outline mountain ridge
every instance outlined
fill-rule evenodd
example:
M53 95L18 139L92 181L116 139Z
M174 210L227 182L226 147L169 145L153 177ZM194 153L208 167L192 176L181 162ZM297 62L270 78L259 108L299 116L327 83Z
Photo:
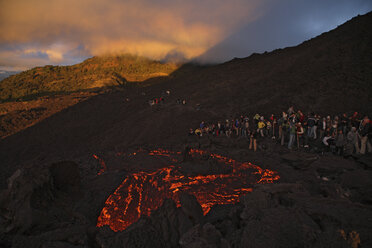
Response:
M167 76L180 66L174 63L164 63L156 61L143 57L126 54L115 56L104 56L94 57L87 59L81 63L69 66L53 66L49 65L41 67L37 67L6 78L0 82L0 101L9 101L27 99L64 92L73 92L109 86L116 86L125 84L129 82L139 82L154 77L162 77Z

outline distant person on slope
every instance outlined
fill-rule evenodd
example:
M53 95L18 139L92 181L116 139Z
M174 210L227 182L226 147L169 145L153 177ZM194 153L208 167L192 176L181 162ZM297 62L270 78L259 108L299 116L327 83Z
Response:
M288 149L290 149L291 150L296 138L296 132L297 132L295 123L291 122L290 121L289 132L289 138Z
M345 142L344 135L342 129L340 129L337 134L335 141L336 149L336 153L341 156L342 156L344 152L344 148Z
M346 142L345 151L344 155L347 156L351 156L353 153L354 152L354 148L356 148L356 151L359 152L359 148L357 145L357 137L356 128L354 127L352 127L350 131L348 133L346 137Z
M302 142L303 144L302 140L302 137L304 133L304 130L302 126L301 122L298 122L296 126L297 142L298 149L300 146Z
M316 124L315 115L316 114L312 113L311 114L307 121L308 130L307 131L307 136L310 138L316 139Z
M261 137L264 137L264 129L266 125L264 121L262 120L261 119L258 123L258 128L257 132L260 133Z
M290 126L289 125L288 121L285 119L282 124L281 127L282 131L281 136L281 145L283 146L286 139L289 133Z
M255 153L257 149L257 134L256 130L253 130L253 132L251 132L250 137L250 142L249 149L251 150L253 146L253 148Z

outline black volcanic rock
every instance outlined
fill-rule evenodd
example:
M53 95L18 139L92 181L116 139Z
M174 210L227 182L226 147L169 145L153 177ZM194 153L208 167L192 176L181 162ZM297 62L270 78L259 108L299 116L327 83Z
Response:
M181 193L179 197L180 199L181 207L182 211L186 214L191 221L193 225L197 224L198 223L202 220L203 215L203 211L195 196L183 193Z
M70 213L72 203L76 200L79 195L80 185L80 178L77 166L74 162L61 162L51 165L51 167L36 165L17 170L8 180L8 189L1 192L1 204L2 208L1 215L3 219L3 223L1 224L2 232L19 234L37 232L46 228L51 227L52 223L58 224L62 220L67 221L73 217ZM60 178L65 175L67 178Z
M201 226L199 225L195 226L182 236L180 243L181 247L204 248L202 247L212 248L217 247L222 248L226 248L230 247L228 243L222 236L220 232L210 223L207 223Z
M173 200L169 199L166 199L161 207L153 212L150 217L143 217L137 222L124 231L116 234L106 228L100 229L96 239L100 247L126 247L130 248L151 247L177 247L181 236L192 227L195 220L190 220L189 215L184 212L181 208L177 208ZM188 198L189 201L194 203L195 199L184 196L183 199Z

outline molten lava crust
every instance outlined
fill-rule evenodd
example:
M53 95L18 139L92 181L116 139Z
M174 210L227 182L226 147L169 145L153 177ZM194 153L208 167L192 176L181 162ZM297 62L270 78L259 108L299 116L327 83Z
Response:
M160 207L165 198L172 198L180 207L179 195L181 191L195 196L202 207L204 214L208 212L214 204L229 204L238 202L241 195L245 194L252 191L252 184L261 183L272 183L280 178L277 172L262 168L247 162L239 162L230 158L200 150L191 149L189 153L193 159L207 158L228 167L230 172L204 175L185 175L179 166L170 165L152 172L146 172L142 171L129 175L106 201L97 222L98 228L108 224L113 231L120 231L124 230L139 219L141 215L150 215L151 211ZM136 156L141 153L145 153L149 156L168 158L170 163L179 163L177 156L181 152L175 152L159 149L148 152L141 150L125 156ZM104 161L95 156L103 167L99 173L100 175L106 168Z

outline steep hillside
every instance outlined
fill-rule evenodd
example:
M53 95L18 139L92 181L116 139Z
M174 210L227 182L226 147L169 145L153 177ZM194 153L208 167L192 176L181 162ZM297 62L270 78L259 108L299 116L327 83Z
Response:
M246 112L252 113L257 111L266 113L277 112L287 109L289 105L294 105L306 111L314 111L322 113L336 113L352 111L372 112L372 52L372 13L357 17L329 32L325 33L298 46L274 51L270 53L255 54L247 58L233 60L229 62L206 69L199 73L187 76L181 79L196 86L190 92L192 99L198 99L202 105L217 109L221 113L228 115L233 115Z
M95 57L86 60L82 63L71 66L51 66L37 67L5 79L0 82L0 101L9 100L33 98L40 96L64 92L70 92L114 85L121 85L128 82L138 81L142 81L152 77L167 76L172 72L177 69L177 65L172 63L162 63L141 57L128 55L117 56Z
M197 126L202 120L209 121L221 120L242 114L252 115L257 112L264 114L279 113L292 105L304 111L314 111L323 115L355 111L366 113L372 113L371 95L372 67L372 13L357 17L336 29L295 47L275 51L271 53L256 55L243 59L237 59L217 66L205 67L186 65L173 72L170 77L149 79L139 86L118 89L95 97L66 109L23 131L0 141L0 160L12 169L6 170L7 177L11 174L13 169L26 161L32 161L36 154L43 154L51 159L71 153L75 154L105 150L119 149L144 144L180 144L189 128ZM161 95L166 90L171 90L171 94L166 100L165 104L153 109L147 104L148 100ZM176 104L176 99L186 99L188 104L184 106Z

